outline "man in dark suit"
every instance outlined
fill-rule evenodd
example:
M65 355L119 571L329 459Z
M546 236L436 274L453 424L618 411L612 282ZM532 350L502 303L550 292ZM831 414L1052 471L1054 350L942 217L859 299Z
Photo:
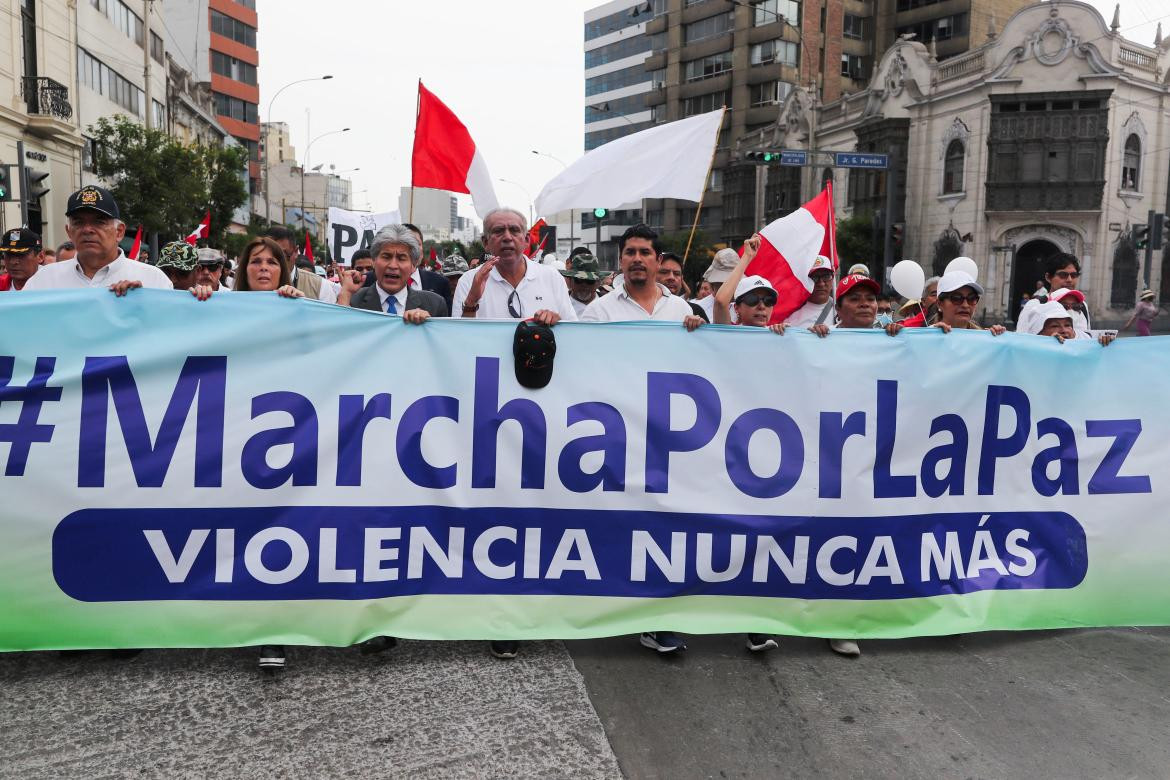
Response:
M431 316L447 317L448 307L442 297L430 291L411 287L408 283L421 260L422 248L414 233L402 225L387 225L375 235L370 249L374 262L372 286L363 287L343 276L343 283L348 290L352 283L350 307L401 315L409 323L420 324Z
M442 297L446 303L449 313L453 294L445 277L441 274L418 266L421 262L421 256L424 238L420 229L412 224L404 223L401 227L407 228L415 237L419 247L419 255L420 259L412 275L413 280L410 284L413 288L425 290L436 293ZM375 282L375 275L370 273L365 282L364 287L372 287Z

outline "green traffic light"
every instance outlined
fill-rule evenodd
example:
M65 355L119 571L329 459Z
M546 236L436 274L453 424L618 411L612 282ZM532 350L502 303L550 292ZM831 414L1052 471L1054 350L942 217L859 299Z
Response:
M763 157L765 162L769 162L773 160L774 155L771 153L765 153Z
M7 196L7 190L4 186L0 186L0 200L4 200Z
M592 211L596 219L604 219L607 215L607 209L603 208L596 208Z

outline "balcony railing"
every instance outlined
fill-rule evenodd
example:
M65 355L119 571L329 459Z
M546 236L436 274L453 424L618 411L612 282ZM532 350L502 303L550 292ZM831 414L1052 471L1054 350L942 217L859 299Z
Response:
M21 80L29 114L50 116L65 120L71 119L73 111L72 107L68 100L68 87L52 79L45 77L25 77Z

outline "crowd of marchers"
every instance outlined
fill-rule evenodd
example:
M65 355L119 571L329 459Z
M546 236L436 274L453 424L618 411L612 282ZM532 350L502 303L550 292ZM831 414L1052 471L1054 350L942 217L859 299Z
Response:
M564 263L546 264L529 258L528 226L523 213L505 207L484 216L484 256L467 261L457 256L444 258L436 271L423 266L423 237L416 227L406 224L384 226L367 249L355 252L349 265L322 269L298 252L293 231L278 226L248 243L233 263L216 250L177 241L164 245L153 263L129 259L120 248L126 229L113 195L102 187L86 186L69 196L66 213L67 242L53 251L42 247L40 236L25 228L5 231L0 247L6 273L0 277L0 291L107 288L120 297L139 287L185 290L200 302L227 293L271 291L287 299L306 298L383 313L420 327L433 317L509 319L530 323L533 328L551 328L561 321L614 322L653 320L677 322L690 332L708 324L768 328L779 336L797 327L828 339L839 329L880 328L893 338L906 328L985 330L991 338L1005 333L1003 325L979 326L974 318L985 290L969 272L955 270L927 280L921 299L902 302L888 297L864 265L853 265L839 279L831 260L820 256L808 271L809 300L782 322L772 322L779 295L768 278L745 273L761 246L758 234L740 248L717 251L694 296L684 280L682 258L661 251L655 231L642 224L630 228L619 238L620 275L604 275L588 249L577 248ZM1077 288L1082 268L1076 256L1059 253L1046 261L1044 280L1020 311L1015 331L1064 341L1095 338L1103 347L1113 340L1113 333L1092 332L1084 295ZM669 631L642 633L641 644L662 654L685 650L684 640ZM1147 335L1160 309L1147 289L1130 324L1137 323L1138 334ZM261 647L260 666L270 669L284 667L284 648ZM745 644L754 653L777 647L774 637L750 633ZM376 637L360 644L363 652L382 652L397 644L393 637ZM517 656L518 642L492 641L491 652L502 659ZM856 641L832 638L830 648L844 656L860 655Z

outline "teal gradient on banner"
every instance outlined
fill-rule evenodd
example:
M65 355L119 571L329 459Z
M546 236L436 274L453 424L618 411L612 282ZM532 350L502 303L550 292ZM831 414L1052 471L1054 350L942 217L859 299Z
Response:
M512 323L437 319L414 327L394 317L261 293L219 293L202 303L181 292L88 290L0 295L0 649L232 646L272 643L346 645L378 634L430 639L569 638L664 630L874 638L1010 629L1170 623L1170 535L1165 508L1170 352L1166 338L1125 339L1111 345L984 333L834 331L827 337L708 325L691 334L671 323L558 324L555 376L543 390L524 389L513 378Z

